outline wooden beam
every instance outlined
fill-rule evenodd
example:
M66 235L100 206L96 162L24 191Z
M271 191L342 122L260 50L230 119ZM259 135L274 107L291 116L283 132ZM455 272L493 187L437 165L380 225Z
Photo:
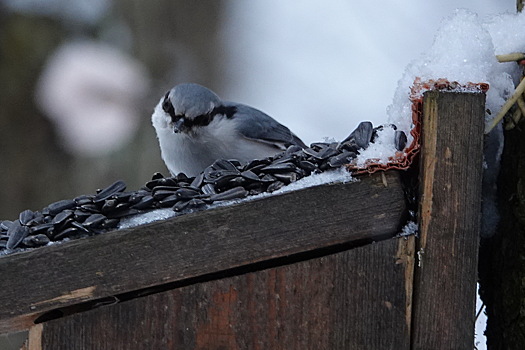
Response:
M41 350L64 349L237 349L339 349L410 350L410 345L410 306L410 290L404 284L405 275L413 273L412 267L414 251L411 247L414 237L391 239L315 259L187 286L46 322L41 330L36 328L30 344ZM88 338L74 335L89 334Z
M319 186L263 199L182 216L148 225L41 248L0 258L0 291L0 333L29 328L36 317L48 311L80 303L240 267L256 263L362 240L379 240L397 234L406 213L405 201L399 173L392 171L385 173L386 187L381 174L361 177L359 182Z
M481 93L457 93L432 91L424 94L424 110L422 128L422 153L420 177L420 238L417 246L419 259L415 273L413 335L413 349L473 349L474 336L475 305L481 202L483 132L485 110L484 105L485 95Z

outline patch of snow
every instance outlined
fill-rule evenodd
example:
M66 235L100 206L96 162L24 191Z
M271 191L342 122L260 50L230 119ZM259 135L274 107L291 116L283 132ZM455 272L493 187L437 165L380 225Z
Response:
M487 350L486 339L484 333L486 329L487 321L487 317L483 303L479 296L479 284L477 284L476 305L476 312L481 311L475 323L475 340L474 344L477 350Z
M508 41L513 36L511 28L505 28L505 31L511 30L506 36L495 34L500 32L498 24L504 20L499 17L486 17L485 22L479 18L477 14L463 9L457 9L453 15L444 19L430 49L408 65L395 93L393 103L387 109L389 122L394 124L407 133L411 128L411 104L408 95L416 77L420 77L422 81L442 78L462 84L471 83L487 83L491 86L487 94L487 107L492 113L486 115L486 122L490 121L501 107L514 89L512 76L497 60L495 56L495 46L500 47L499 41ZM517 26L512 31L522 31L525 14L518 15L504 15L505 20L512 16ZM494 32L494 37L490 35ZM525 43L521 41L521 46Z
M389 125L385 125L383 129L377 132L377 137L375 141L369 145L368 149L361 150L359 154L356 159L357 165L359 167L366 167L366 161L370 159L374 159L376 163L386 164L389 160L389 158L395 155L396 149L394 141L395 129Z
M402 237L414 235L417 236L419 231L418 232L418 227L417 223L413 221L409 221L402 229L398 236Z
M122 219L119 224L118 229L123 229L130 228L146 224L153 222L168 219L179 214L171 209L159 209L140 214L131 216Z
M272 193L275 194L279 194L298 190L306 188L318 186L331 183L347 183L357 181L345 168L340 168L334 170L326 171L322 173L310 175L299 180Z

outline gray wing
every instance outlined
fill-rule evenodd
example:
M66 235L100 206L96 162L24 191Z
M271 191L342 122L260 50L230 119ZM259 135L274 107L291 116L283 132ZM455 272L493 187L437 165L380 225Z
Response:
M303 148L307 148L303 141L293 133L285 126L279 123L274 119L266 114L254 108L245 105L229 102L224 102L224 106L232 106L236 107L236 112L233 116L237 122L237 128L242 135L247 138L267 143L276 144L274 145L282 144L286 147L293 145L297 145Z

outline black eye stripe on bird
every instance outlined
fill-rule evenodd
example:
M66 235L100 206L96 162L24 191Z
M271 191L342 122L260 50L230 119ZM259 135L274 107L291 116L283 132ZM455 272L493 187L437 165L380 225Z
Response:
M214 119L218 115L223 115L228 119L232 118L236 111L236 107L227 107L221 106L213 109L210 113L202 115L196 116L193 120L189 119L185 119L184 126L188 128L197 127L201 127L209 125Z
M173 176L183 171L186 175L194 176L218 159L235 159L244 162L259 158L266 158L291 145L296 145L306 149L305 144L286 127L264 113L254 108L240 104L221 100L214 92L202 86L195 84L181 84L176 86L163 97L155 109L151 120L156 130L160 145L162 157Z
M172 119L176 119L175 112L172 104L169 98L169 90L165 95L164 99L162 103L162 107L165 112L169 114L172 118Z

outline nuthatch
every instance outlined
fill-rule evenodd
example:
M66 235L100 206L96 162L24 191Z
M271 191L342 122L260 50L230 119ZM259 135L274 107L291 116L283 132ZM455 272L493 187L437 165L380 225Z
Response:
M305 144L293 133L289 129L261 111L246 105L221 100L215 93L200 85L191 83L177 85L168 91L155 108L152 117L152 123L156 130L160 145L162 158L173 176L181 172L189 176L196 176L208 166L218 159L235 159L242 162L269 157L274 155L292 145L297 145L306 149Z

